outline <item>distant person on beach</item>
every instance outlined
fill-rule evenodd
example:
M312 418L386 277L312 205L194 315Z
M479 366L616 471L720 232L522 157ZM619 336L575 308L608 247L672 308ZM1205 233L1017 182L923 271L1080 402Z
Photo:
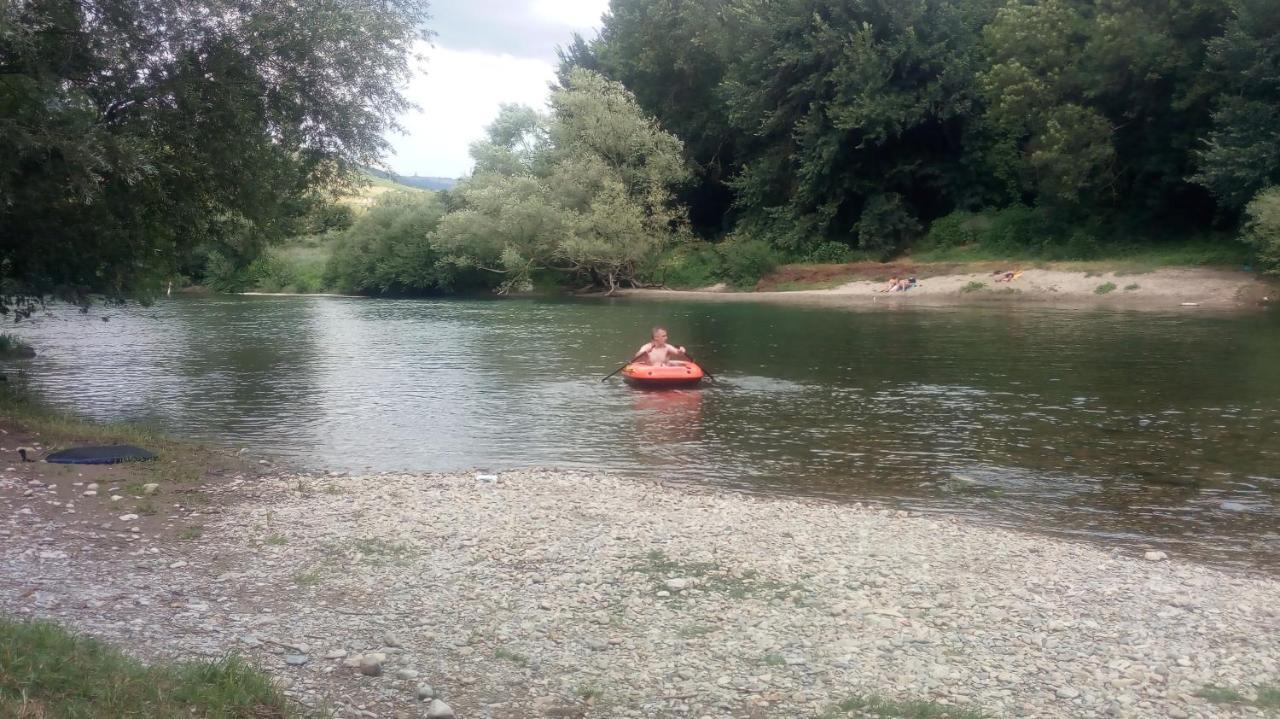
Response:
M994 273L999 275L995 281L998 282L1011 282L1019 277L1023 273L1021 269L1014 271L998 271Z
M636 354L635 363L659 366L673 366L687 364L676 357L686 357L685 347L678 347L668 344L668 334L664 327L655 327L652 331L652 341L642 346Z
M900 288L900 281L898 277L894 276L889 279L888 286L880 291L885 293L890 292L898 291Z

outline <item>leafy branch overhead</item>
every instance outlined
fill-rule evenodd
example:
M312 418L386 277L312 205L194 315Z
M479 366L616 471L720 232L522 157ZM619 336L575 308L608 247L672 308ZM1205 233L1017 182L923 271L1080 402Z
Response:
M305 0L284 4L259 0L213 0L196 4L170 0L16 0L0 4L0 281L5 298L102 291L115 296L146 293L190 262L197 247L249 259L265 244L292 233L297 218L328 193L354 182L360 166L376 164L387 147L385 135L408 104L398 89L408 77L414 43L425 38L426 3L421 0Z

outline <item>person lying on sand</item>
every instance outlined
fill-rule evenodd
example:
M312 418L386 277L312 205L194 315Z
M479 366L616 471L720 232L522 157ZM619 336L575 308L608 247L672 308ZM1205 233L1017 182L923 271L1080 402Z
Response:
M655 327L652 331L652 341L642 346L636 354L636 359L632 361L637 364L645 364L659 366L677 366L686 364L686 362L673 358L685 356L685 348L668 344L668 334L664 327Z
M995 282L1010 282L1016 279L1023 274L1023 270L1018 270L1014 271L1009 271L997 272L1000 276L995 279Z
M879 291L883 293L898 291L900 288L900 281L898 277L895 276L890 278L887 287Z

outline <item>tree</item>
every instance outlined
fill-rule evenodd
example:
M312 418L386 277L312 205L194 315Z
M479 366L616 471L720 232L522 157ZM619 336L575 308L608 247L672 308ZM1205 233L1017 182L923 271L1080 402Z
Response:
M408 74L412 43L427 36L423 0L306 0L285 4L256 0L210 0L197 6L177 0L13 0L0 5L0 291L6 311L14 299L56 294L74 299L99 291L117 297L147 293L200 247L248 262L266 243L288 234L294 221L327 192L352 183L362 165L375 164L387 145L384 134L408 105L397 89Z
M1197 157L1200 167L1193 180L1209 189L1228 211L1237 212L1265 187L1280 184L1280 16L1273 2L1266 0L1238 0L1224 34L1209 42L1209 64L1217 84L1223 88L1213 115L1213 127Z
M452 193L458 205L442 219L433 241L449 262L462 267L475 267L504 276L504 289L527 284L534 273L549 269L587 277L592 283L610 289L634 280L639 264L685 230L684 209L674 199L672 190L687 178L680 142L640 111L633 96L620 85L586 69L575 68L568 72L565 85L552 92L548 117L518 106L506 106L488 130L488 139L472 147L477 170Z

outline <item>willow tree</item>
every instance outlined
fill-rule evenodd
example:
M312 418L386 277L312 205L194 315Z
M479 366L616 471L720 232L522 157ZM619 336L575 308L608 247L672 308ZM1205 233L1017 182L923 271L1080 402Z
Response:
M609 290L633 281L640 267L666 243L685 233L685 210L674 198L673 190L687 178L680 142L640 110L633 95L620 85L581 67L566 74L564 85L552 92L547 115L519 106L505 106L483 141L471 147L477 170L452 193L458 206L443 218L433 240L450 262L503 274L507 289L527 283L536 271L555 270L580 275Z
M173 0L11 0L0 4L0 284L0 309L8 310L16 300L55 293L74 298L96 291L119 297L145 293L186 262L197 245L245 260L285 233L321 192L352 182L359 166L375 163L387 146L384 136L408 104L397 88L407 79L413 44L427 36L425 0L300 0L285 4L261 0L210 0L196 4Z

